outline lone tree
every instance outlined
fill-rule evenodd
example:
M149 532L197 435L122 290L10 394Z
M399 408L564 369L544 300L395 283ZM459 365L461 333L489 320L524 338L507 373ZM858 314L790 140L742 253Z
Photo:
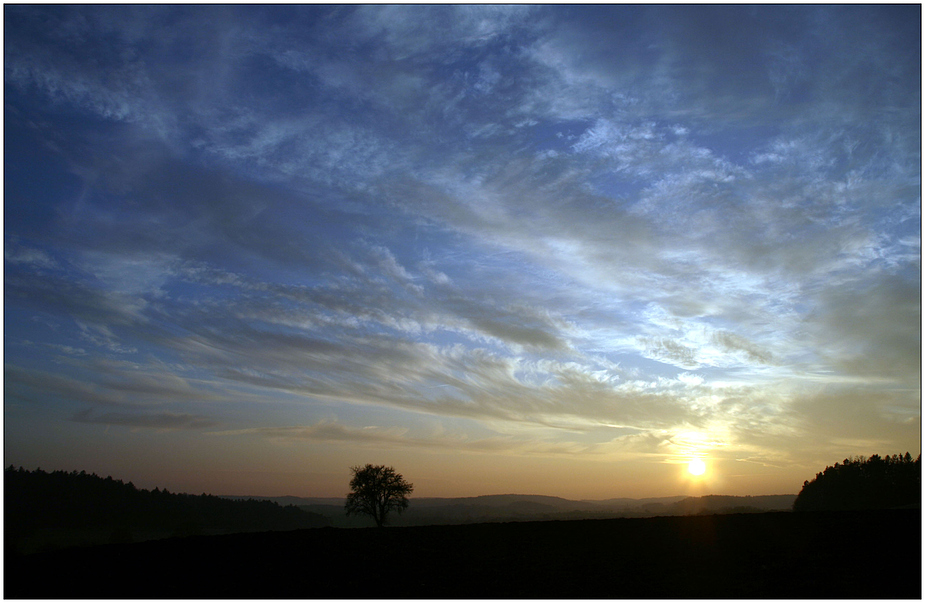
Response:
M377 527L382 527L386 522L387 514L394 509L401 513L408 505L408 496L413 490L413 484L406 482L401 474L396 473L392 467L368 465L364 467L351 467L353 477L350 482L351 491L347 496L345 507L347 515L356 514L366 514L371 516L376 523Z

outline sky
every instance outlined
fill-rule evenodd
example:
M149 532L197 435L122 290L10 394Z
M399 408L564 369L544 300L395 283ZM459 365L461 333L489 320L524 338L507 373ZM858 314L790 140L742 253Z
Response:
M388 464L414 484L416 497L518 493L584 499L719 494L794 494L820 470L853 455L920 453L921 443L921 11L920 5L582 5L4 5L4 465L93 473L178 492L272 496L345 496L352 465ZM695 477L687 467L699 459L707 471Z

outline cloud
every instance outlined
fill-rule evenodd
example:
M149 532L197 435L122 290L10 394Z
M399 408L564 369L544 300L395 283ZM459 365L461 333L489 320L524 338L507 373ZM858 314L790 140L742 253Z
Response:
M5 43L11 190L4 279L8 315L6 391L21 404L63 404L77 421L195 432L211 425L244 435L400 448L674 459L697 433L724 457L785 468L836 450L838 434L814 430L842 392L858 412L844 429L860 442L908 441L909 394L920 386L920 167L918 63L907 51L919 45L916 7L407 6L39 7L9 7ZM465 427L444 434L406 427L422 418ZM331 409L343 422L318 422ZM275 409L272 421L250 407Z
M718 345L726 351L733 352L743 352L749 361L767 364L773 361L772 355L746 339L733 333L720 331L713 334L713 342Z
M372 426L352 427L330 420L324 420L309 426L263 427L211 432L214 436L241 436L252 435L281 440L307 440L330 441L369 446L394 446L401 447L419 445L434 447L441 446L437 440L426 441L405 437L408 430L403 428L383 428Z
M185 329L191 335L161 342L184 356L186 363L235 383L265 387L322 400L340 400L363 404L384 404L391 407L438 415L488 418L540 424L561 424L586 415L589 421L645 422L640 404L642 398L651 400L650 412L658 411L658 397L633 391L623 394L595 378L585 382L581 372L558 363L538 363L477 348L472 350L459 345L441 346L404 340L399 334L374 336L351 328L340 328L337 341L310 336L306 333L276 333L248 326L227 309L218 316L210 311L199 317L191 315ZM448 386L453 394L435 396L428 387ZM246 360L246 368L234 368L237 359ZM620 408L632 409L627 417ZM221 330L209 326L221 323ZM578 406L574 400L587 400ZM611 400L614 406L606 410Z
M696 353L694 349L680 344L668 338L639 338L639 342L643 345L648 356L655 359L663 359L683 368L694 369L699 368L700 364L696 361Z
M25 369L6 362L4 366L4 395L10 400L27 400L31 402L37 402L59 396L69 401L90 402L98 402L98 393L96 388L91 384L45 371L40 371Z
M186 429L193 430L207 429L220 424L211 418L183 413L162 412L158 413L140 413L108 412L100 414L94 414L92 410L88 409L77 413L72 417L73 421L81 423L122 426L137 429L154 429L160 431L169 431Z
M359 34L383 42L393 60L399 60L417 56L458 51L459 47L482 46L507 33L514 27L530 18L532 7L524 6L491 6L484 10L469 6L450 6L409 7L405 6L365 6L357 8L351 15L351 24L360 29Z
M5 242L4 261L11 264L25 266L34 271L59 269L59 265L46 251L25 245L14 238Z
M402 266L398 262L394 255L387 248L380 246L375 246L371 248L373 252L378 257L379 267L383 273L396 282L418 295L422 294L424 290L422 286L414 284L412 275Z
M26 275L10 274L5 277L5 295L7 300L28 300L34 310L46 312L50 315L63 315L86 324L95 324L107 330L143 321L142 313L147 303L142 297L97 289L84 282L76 281L58 274L50 275Z
M909 326L918 324L921 319L920 284L897 275L883 274L876 278L859 283L850 281L824 289L814 300L819 304L816 316L806 324L816 338L816 348L836 366L848 374L873 379L890 379L906 385L916 385L920 377L921 365L921 345L920 334Z
M915 450L921 446L919 429L917 393L906 391L886 392L873 390L867 387L847 385L828 389L795 401L788 413L800 428L799 433L805 441L797 446L819 463L828 455L829 462L855 454L899 454L898 448Z
M374 426L351 427L337 421L323 420L311 425L299 426L250 428L238 430L212 431L208 435L220 437L258 437L278 441L305 441L326 442L371 448L426 449L434 451L447 450L457 452L484 454L559 456L569 457L575 454L603 455L609 452L610 445L587 444L576 441L563 441L558 438L554 441L500 434L482 438L472 438L461 432L452 433L441 430L435 433L414 435L406 428L386 428Z
M222 396L213 385L208 387L200 381L184 377L179 367L156 364L144 365L129 361L108 359L86 354L79 354L69 358L53 371L38 370L7 363L4 367L4 391L8 396L37 402L47 398L47 402L84 403L142 410L147 407L169 404L196 404L221 400Z

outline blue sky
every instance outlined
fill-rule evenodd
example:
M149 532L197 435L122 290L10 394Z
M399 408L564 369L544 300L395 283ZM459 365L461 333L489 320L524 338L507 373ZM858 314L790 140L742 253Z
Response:
M555 6L551 5L99 6L5 6L4 407L6 464L110 474L142 486L218 494L337 496L345 494L352 464L391 464L428 497L531 492L577 498L794 493L819 470L847 456L920 451L921 129L920 6ZM696 479L685 468L693 458L704 458L709 471Z

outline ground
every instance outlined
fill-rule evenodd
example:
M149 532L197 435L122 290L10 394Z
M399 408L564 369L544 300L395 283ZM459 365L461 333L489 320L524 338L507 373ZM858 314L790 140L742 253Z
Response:
M633 519L561 521L370 529L322 528L296 531L179 538L132 544L110 545L6 559L5 597L12 598L606 598L921 598L921 512L917 509L880 512L815 513L773 513Z

